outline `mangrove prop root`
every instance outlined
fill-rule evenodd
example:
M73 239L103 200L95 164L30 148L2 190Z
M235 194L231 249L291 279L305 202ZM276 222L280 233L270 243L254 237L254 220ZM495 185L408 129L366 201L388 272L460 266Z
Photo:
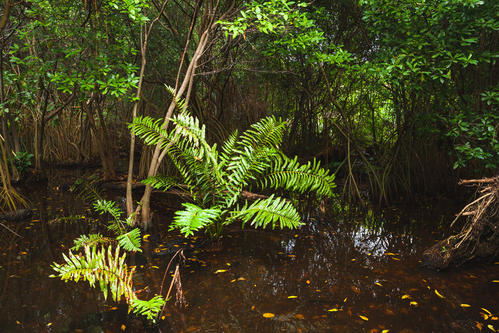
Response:
M496 177L470 180L461 180L458 184L476 187L477 198L465 206L456 216L450 227L453 227L455 223L461 219L465 219L464 225L458 233L447 238L439 242L423 252L423 264L431 268L438 269L442 269L452 266L457 266L477 258L496 258L499 254L499 176Z

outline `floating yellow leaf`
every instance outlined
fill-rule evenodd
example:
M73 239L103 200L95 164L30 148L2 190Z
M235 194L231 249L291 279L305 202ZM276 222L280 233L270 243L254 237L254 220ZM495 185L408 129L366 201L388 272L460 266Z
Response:
M492 283L499 283L499 280L492 280Z
M494 316L490 318L491 320L496 321L498 320L498 317L496 316Z
M163 316L162 315L161 320L165 320L165 318L167 317Z
M148 240L151 235L150 234L146 234L143 236L143 240L145 241L149 241Z
M217 270L213 273L216 274L227 272L227 270L225 269L221 269Z
M418 303L415 301L411 301L410 304L412 306L416 306L414 307L418 306Z
M496 332L496 331L493 325L490 324L486 326L491 330L491 331Z
M445 298L445 296L444 296L438 292L439 291L435 289L434 291L437 296L441 298Z
M389 252L385 252L384 255L390 256L394 256L399 255L394 253Z
M493 314L488 310L484 308L481 308L481 310L483 310L485 312L490 316Z
M46 324L48 325L46 326L50 327L52 324L52 322L50 322Z
M476 327L481 331L483 327L483 324L479 322L476 322Z
M401 299L410 299L411 297L412 296L406 294L402 296Z
M347 297L343 300L344 304L348 299L348 297Z
M366 316L360 315L359 316L362 320L367 321L369 320Z
M264 313L262 316L265 318L271 318L275 317L275 314L271 313Z
M243 277L240 277L236 279L239 281L243 281L247 280Z
M289 299L294 299L299 297L297 296L294 295L286 297Z
M232 283L233 283L237 280L235 279L234 279L229 282Z
M121 326L121 330L124 331L126 330L126 327L123 323Z
M385 329L380 332L382 333L387 333L391 330L387 329Z
M310 280L306 280L306 283L309 284L310 284Z
M304 319L304 315L302 314L296 314L295 317L297 319Z
M114 311L118 309L119 308L115 306L113 307L112 307L108 310L113 311Z
M489 316L489 315L482 312L479 314L482 316L484 320L488 320Z
M328 312L335 312L340 311L336 308L331 308L333 309L329 309Z
M227 262L226 265L228 266L232 266L230 265L232 264Z
M375 284L382 287L383 285L381 283L377 282Z
M356 261L356 259L351 259L352 262Z
M155 265L151 266L151 268L158 269L160 268L157 266L153 266Z
M289 254L288 257L292 258L296 258L296 255Z
M255 306L253 305L251 308L252 312L253 311L255 310Z
M471 305L464 303L459 305L464 308L468 308L472 306Z
M21 325L21 322L17 320L16 319L16 323L19 325Z

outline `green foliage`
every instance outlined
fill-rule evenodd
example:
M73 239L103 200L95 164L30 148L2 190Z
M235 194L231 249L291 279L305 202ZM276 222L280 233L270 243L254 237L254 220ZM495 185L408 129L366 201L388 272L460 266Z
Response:
M215 236L219 236L223 225L239 220L245 223L251 220L254 227L276 226L294 228L300 226L300 218L292 204L284 199L272 196L251 205L242 196L244 188L253 188L283 190L300 193L315 192L320 196L333 196L334 178L315 161L300 165L296 159L289 159L278 148L282 141L287 123L272 117L264 118L240 135L235 131L223 145L220 153L216 144L210 145L206 139L205 127L201 125L198 119L189 115L184 105L179 113L170 120L175 126L169 131L163 130L161 121L146 117L137 117L130 126L132 132L143 139L148 144L161 143L177 168L186 186L181 187L192 195L195 204L186 203L183 210L176 212L171 228L176 228L187 237L197 230L205 229ZM175 182L159 177L145 180L156 187L168 188Z
M110 291L113 300L118 303L123 297L134 313L141 315L154 322L158 314L161 310L165 300L159 295L148 301L143 301L138 299L135 293L132 278L136 267L128 267L125 262L126 258L126 253L120 253L120 248L118 245L113 252L111 245L106 249L103 247L99 248L95 245L84 245L84 255L76 255L69 251L68 255L63 255L65 263L63 264L53 263L52 267L57 274L50 276L54 278L59 278L64 281L88 281L91 287L95 287L97 283L106 300Z
M127 302L136 299L132 284L132 276L135 268L128 268L125 262L126 254L120 254L120 247L116 247L114 254L111 246L106 249L103 247L99 249L95 246L92 247L84 246L85 251L84 256L78 256L69 251L68 255L63 254L65 264L61 264L53 263L52 268L59 274L50 277L58 277L62 280L66 281L71 280L78 282L79 280L88 281L91 287L95 287L97 281L100 288L106 299L109 291L111 291L112 299L118 303L123 296Z
M76 251L87 246L91 247L95 246L99 244L104 244L108 243L112 241L112 239L104 236L100 234L90 234L88 235L81 235L77 238L73 240L74 244L74 245L71 249L71 250Z
M14 159L14 164L19 173L23 173L32 165L31 160L32 159L34 155L30 153L26 152L16 152L18 153L14 154L13 161Z
M132 300L130 306L134 313L142 315L154 323L157 317L165 303L165 299L158 295L148 301L137 299Z
M130 231L117 236L117 238L119 245L120 246L127 251L134 252L142 252L141 247L141 236L139 228L135 228Z
M190 203L185 203L181 204L186 208L184 210L180 210L175 213L174 222L170 227L170 230L177 228L186 236L193 235L194 231L209 227L211 225L218 219L222 212L219 208L210 208L204 209Z

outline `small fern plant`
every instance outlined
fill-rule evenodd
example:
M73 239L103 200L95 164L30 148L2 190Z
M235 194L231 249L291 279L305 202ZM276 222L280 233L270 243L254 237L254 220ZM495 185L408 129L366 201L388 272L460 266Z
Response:
M140 229L132 227L133 215L126 219L122 218L123 213L114 202L100 199L94 202L94 209L101 214L107 213L113 218L107 223L107 228L114 233L115 237L108 237L98 234L82 235L74 240L74 245L67 255L63 254L64 264L53 263L52 268L58 274L50 275L65 281L88 281L93 288L97 283L105 298L111 293L113 301L118 302L123 298L129 306L130 310L137 314L142 315L154 322L163 307L165 300L162 296L158 295L147 301L138 299L134 291L132 276L136 267L128 267L126 263L126 252L141 252ZM77 251L83 248L83 253L75 254L71 251ZM113 251L113 243L116 243Z
M334 175L322 168L316 160L301 165L296 158L288 158L279 148L286 129L286 122L270 117L265 118L254 124L240 135L236 130L220 148L215 144L207 143L205 126L200 124L197 118L189 114L183 100L175 99L180 112L170 120L174 125L169 131L163 128L161 119L156 120L150 117L137 117L129 126L132 132L149 145L160 144L165 153L169 155L181 176L180 180L160 175L146 179L142 182L158 189L167 190L173 186L177 187L189 193L193 200L183 204L184 209L176 212L170 229L178 229L186 237L199 230L207 230L211 236L220 236L224 226L239 221L244 225L248 223L254 227L263 227L298 228L302 223L297 210L289 200L279 196L273 195L251 202L243 195L245 190L268 189L302 193L314 192L319 196L331 197L335 186Z

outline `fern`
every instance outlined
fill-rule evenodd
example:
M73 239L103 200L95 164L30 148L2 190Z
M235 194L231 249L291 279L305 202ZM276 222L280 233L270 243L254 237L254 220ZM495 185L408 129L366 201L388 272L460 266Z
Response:
M139 228L135 228L128 232L120 235L116 238L118 242L119 246L120 246L127 251L136 252L142 252L141 248L141 236Z
M239 219L243 221L243 224L251 221L251 225L255 227L255 228L260 227L266 228L270 224L273 230L277 225L277 221L281 229L285 227L293 229L302 225L300 217L298 213L292 204L292 203L282 198L270 196L269 198L258 200L248 207L244 206L240 211L233 211L231 219Z
M297 158L289 159L279 150L286 128L287 123L272 117L265 118L254 124L240 135L235 131L218 150L217 144L211 145L207 142L205 128L196 117L190 116L184 102L175 97L174 90L170 89L181 112L170 120L174 125L170 131L163 130L163 121L146 117L136 118L130 126L132 132L143 139L148 144L161 144L161 148L168 154L191 194L195 204L184 204L184 210L176 212L171 228L178 228L186 237L201 229L215 231L218 236L222 226L240 219L244 224L250 222L255 227L282 227L295 228L301 225L299 214L290 202L274 196L250 204L240 199L243 189L257 185L262 188L282 189L298 193L315 192L320 196L333 196L334 176L314 161L299 165ZM167 189L174 183L167 178L155 177L144 181L156 188ZM239 203L243 208L237 209Z
M92 247L84 246L85 254L81 256L74 255L70 250L68 255L63 254L65 264L61 264L53 263L52 268L59 274L50 277L58 277L62 280L66 281L71 280L77 282L80 280L88 281L91 287L95 287L97 281L105 299L107 299L109 290L111 291L112 299L118 303L123 296L128 303L137 298L133 290L132 282L132 278L135 268L129 268L125 263L126 253L120 254L120 246L116 247L114 254L110 245L107 250L103 247L99 249L95 246Z
M130 306L134 313L146 316L146 318L154 323L157 317L166 301L162 296L157 295L148 301L137 299L132 300Z
M193 234L193 232L202 228L205 228L215 222L215 221L221 214L221 210L217 207L205 209L199 207L193 204L188 203L184 203L185 210L180 210L176 212L173 223L170 227L170 230L177 228L183 233L186 237Z
M333 194L332 190L335 186L334 179L334 174L329 175L327 170L320 168L320 163L315 160L302 165L299 164L296 157L292 160L282 155L274 159L268 173L259 183L262 188L280 188L301 193L314 191L323 196L331 197Z
M100 180L97 175L93 174L85 178L78 179L71 185L70 190L71 192L75 193L86 202L91 202L99 200L103 200L99 190L99 186Z
M104 244L108 243L112 241L112 239L104 236L100 234L91 234L87 235L81 235L78 238L73 240L74 244L74 246L70 249L76 251L83 247L88 246L93 246L99 244Z
M172 187L177 186L180 184L174 179L173 178L159 175L153 177L149 177L141 181L142 183L146 185L150 185L152 188L164 191L166 191Z

